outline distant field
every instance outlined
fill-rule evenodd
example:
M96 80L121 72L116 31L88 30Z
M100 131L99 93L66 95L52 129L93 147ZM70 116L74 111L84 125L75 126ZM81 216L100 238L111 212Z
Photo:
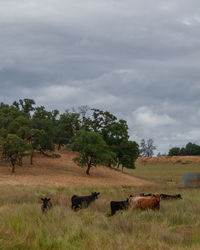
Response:
M196 173L200 173L200 157L189 157L185 156L187 157L161 157L138 159L137 163L136 164L136 169L133 170L127 169L124 171L138 177L145 178L145 179L155 181L161 184L165 184L170 186L174 186L178 187L182 186L182 177L184 173L188 173L192 172Z
M197 162L184 163L180 162L169 162L161 163L157 160L155 163L137 161L137 169L128 172L133 175L148 180L144 185L134 186L130 186L128 182L121 184L105 186L92 184L84 186L80 185L71 186L45 185L9 185L4 183L0 186L1 190L0 195L0 249L29 249L33 250L40 249L56 249L61 250L92 249L127 250L132 249L147 250L159 250L200 249L200 189L182 189L182 174L185 172L200 172L200 164ZM114 216L110 218L110 200L124 200L131 194L138 194L142 192L156 192L174 194L180 193L184 199L173 201L161 201L161 206L160 211L130 211L119 212ZM97 191L101 193L99 199L88 208L75 212L70 209L71 204L70 199L73 194L78 194L83 195L91 193L93 191ZM53 208L46 214L42 214L40 198L46 196L52 198ZM120 174L121 178L125 177L125 174ZM21 172L16 178L22 174Z

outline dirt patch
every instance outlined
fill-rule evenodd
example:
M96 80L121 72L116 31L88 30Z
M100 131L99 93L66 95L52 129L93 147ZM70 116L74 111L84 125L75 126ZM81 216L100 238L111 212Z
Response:
M11 174L11 171L9 167L5 165L0 166L0 184L3 185L9 184L10 185L34 185L57 186L87 186L91 185L102 186L121 186L126 185L133 186L156 185L149 181L134 177L133 176L116 171L103 166L91 169L91 176L86 176L85 169L78 167L72 160L75 156L74 152L68 151L59 152L62 158L51 159L53 158L46 157L39 155L34 158L34 164L32 167L29 163L29 158L24 159L24 167L16 167L16 174Z

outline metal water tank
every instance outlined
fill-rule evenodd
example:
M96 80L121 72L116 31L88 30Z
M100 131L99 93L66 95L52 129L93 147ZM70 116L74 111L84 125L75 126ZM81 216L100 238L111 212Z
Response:
M191 187L196 188L200 187L200 173L184 173L183 176L183 187Z

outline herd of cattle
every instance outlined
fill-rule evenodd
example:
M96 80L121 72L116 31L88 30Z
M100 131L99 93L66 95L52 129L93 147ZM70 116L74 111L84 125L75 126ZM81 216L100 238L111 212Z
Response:
M162 194L146 194L142 193L137 196L131 195L126 200L122 201L111 201L110 204L111 212L111 216L115 214L118 210L124 210L129 208L136 209L146 210L147 209L159 210L160 206L160 200L178 199L182 199L181 195L179 194L171 195L160 193ZM71 199L71 204L72 202L71 208L75 211L78 209L85 208L89 206L89 204L98 199L99 192L92 192L91 195L85 196L81 196L73 195ZM46 212L48 210L52 207L51 199L49 198L41 198L42 202L42 212Z

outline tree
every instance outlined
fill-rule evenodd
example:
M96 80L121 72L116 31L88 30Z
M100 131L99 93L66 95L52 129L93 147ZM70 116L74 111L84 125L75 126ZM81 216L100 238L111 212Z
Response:
M122 172L124 167L134 169L135 167L135 162L137 158L139 155L139 146L136 142L132 141L123 141L120 146L121 152L120 162L122 165Z
M116 154L115 160L118 164L119 167L120 149L120 145L124 140L128 140L129 137L128 132L128 126L126 121L121 119L118 121L116 116L107 111L103 111L98 109L91 109L92 113L91 117L87 119L87 122L88 126L84 126L89 130L92 131L97 132L102 135L103 138L106 143L109 147L110 151L111 151Z
M109 112L107 111L104 112L104 111L97 109L90 109L93 111L91 121L90 119L91 125L91 130L97 132L102 133L103 129L111 125L116 121L117 121L117 118Z
M153 151L157 148L153 145L154 143L153 138L152 140L151 138L146 141L148 142L145 142L145 139L142 139L140 145L140 155L143 157L152 157L154 153Z
M23 113L15 107L14 106L10 106L6 104L1 103L0 106L0 128L3 128L7 130L9 125L11 125L9 124L19 116L22 115L23 117Z
M67 111L63 114L61 114L60 118L57 122L57 124L55 128L55 143L58 144L58 149L62 148L61 147L61 146L69 144L72 142L72 139L75 134L75 132L81 128L79 117L79 114L77 113Z
M109 147L111 151L115 153L116 157L116 161L119 167L121 155L121 143L125 141L128 141L129 136L128 133L128 128L127 124L125 120L118 120L120 121L115 121L110 124L106 125L102 130L101 135L102 133L103 138Z
M186 146L185 148L187 156L188 155L200 155L200 146L194 143L189 142Z
M33 165L33 159L35 151L41 151L41 147L42 141L44 138L44 132L38 129L32 129L31 131L31 135L29 139L30 151L30 164Z
M75 112L75 110L73 110L75 114L76 113L77 114L79 118L79 122L82 129L87 130L89 129L91 119L90 121L90 119L88 113L90 109L87 105L83 106L78 107L78 112Z
M170 149L168 155L171 156L177 156L181 154L181 149L178 147L174 147Z
M30 112L34 110L35 108L32 106L35 105L35 101L32 99L20 99L19 102L13 102L13 106L14 106L18 109L22 111L26 116L30 117Z
M90 170L92 166L96 166L100 164L103 164L114 163L114 154L110 151L108 146L99 133L90 131L81 130L76 133L76 134L73 138L73 140L71 146L72 150L77 151L79 152L79 156L75 158L74 157L74 162L78 165L82 167L86 166L87 167L86 174L90 176Z
M12 173L16 172L15 171L15 166L17 165L21 165L22 157L26 155L26 152L29 148L29 146L26 141L14 134L7 134L9 135L5 138L1 137L0 140L0 151L2 151L2 153L3 157L9 160L12 168Z
M54 150L55 132L55 124L56 124L54 115L52 115L52 112L47 112L43 106L36 108L32 118L31 121L32 125L32 129L37 131L37 135L35 140L37 140L34 142L37 142L37 147L42 154L46 154L45 153L44 151L48 150L52 151ZM39 133L38 134L38 129L41 132Z
M8 142L15 140L15 144L16 142L19 146L19 139L20 139L26 144L30 142L30 138L32 131L31 126L31 122L29 114L28 110L32 110L31 109L30 107L26 109L27 113L22 110L19 109L20 104L13 105L9 106L10 105L1 104L0 107L0 134L4 139L4 143L7 139L7 147L5 143L3 148L8 147ZM23 154L20 154L18 151L17 154L12 153L9 157L10 157L10 162L13 163L16 161L18 165L22 165ZM3 155L4 158L8 157L8 152L4 150ZM16 135L15 139L10 137L13 136Z
M194 143L188 142L190 143L187 143L185 147L180 148L178 147L174 147L170 149L168 155L171 156L175 156L182 155L180 156L193 155L200 155L200 146Z

